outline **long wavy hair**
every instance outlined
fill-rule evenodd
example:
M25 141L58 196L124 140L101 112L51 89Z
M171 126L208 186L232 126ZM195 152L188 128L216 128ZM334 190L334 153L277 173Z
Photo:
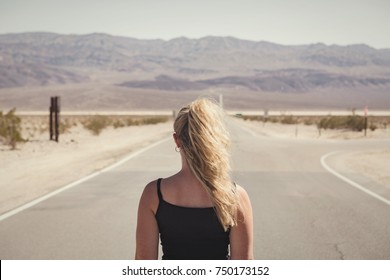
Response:
M181 109L176 118L174 124L174 130L180 141L181 145L180 147L189 166L189 168L208 193L220 222L226 231L231 227L237 224L237 216L238 200L234 185L230 176L231 169L230 164L230 138L225 123L224 112L212 99L202 98L194 101Z

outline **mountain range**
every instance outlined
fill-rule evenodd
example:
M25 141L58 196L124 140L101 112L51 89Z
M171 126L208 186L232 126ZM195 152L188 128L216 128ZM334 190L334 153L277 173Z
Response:
M115 87L164 91L244 90L251 92L273 92L295 94L319 91L377 89L390 89L390 49L376 49L364 44L346 46L318 44L291 46L281 45L263 41L256 42L229 37L215 37L211 36L198 39L191 39L183 37L170 40L144 40L100 34L72 35L33 32L31 33L9 34L0 35L0 88L14 88L91 83L101 79Z

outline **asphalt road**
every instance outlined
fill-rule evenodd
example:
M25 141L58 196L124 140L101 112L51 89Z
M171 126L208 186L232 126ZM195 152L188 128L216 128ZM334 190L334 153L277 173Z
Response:
M255 259L390 259L390 203L390 188L375 183L360 174L356 174L347 169L342 160L345 153L389 146L389 140L354 140L344 141L284 139L276 139L257 134L232 119L231 126L233 145L233 179L248 191L253 205L255 232ZM136 215L139 197L146 183L160 177L168 176L180 169L180 159L169 139L133 157L124 163L70 188L17 214L0 221L0 259L134 259ZM324 164L363 188L363 190L337 177L325 168ZM373 197L370 193L379 195L383 200Z

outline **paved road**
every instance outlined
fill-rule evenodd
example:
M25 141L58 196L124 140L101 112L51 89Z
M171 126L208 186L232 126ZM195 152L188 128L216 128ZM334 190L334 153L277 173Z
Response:
M389 147L389 141L378 140L338 141L275 139L256 134L233 120L231 124L233 142L234 180L247 189L253 203L255 230L255 259L390 259L390 206L343 181L327 171L320 162L322 156L334 151L341 151L326 158L326 164L365 188L378 194L386 200L390 200L390 189L377 184L358 174L351 173L342 162L343 153L359 150ZM153 179L170 175L180 169L180 160L172 142L167 140L140 154L123 164L99 175L0 222L0 259L132 259L134 255L135 228L138 200L145 184Z

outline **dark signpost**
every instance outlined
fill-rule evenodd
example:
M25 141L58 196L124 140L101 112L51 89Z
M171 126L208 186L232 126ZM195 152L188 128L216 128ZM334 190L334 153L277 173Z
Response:
M59 122L60 102L60 97L51 97L50 114L50 140L55 140L57 143L59 139Z

